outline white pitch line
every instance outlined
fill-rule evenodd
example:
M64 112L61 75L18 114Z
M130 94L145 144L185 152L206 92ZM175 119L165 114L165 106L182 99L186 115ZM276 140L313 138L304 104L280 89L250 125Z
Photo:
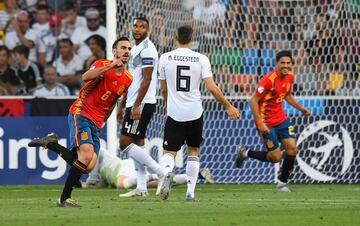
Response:
M245 202L264 203L277 203L286 202L290 204L298 203L303 204L301 203L308 204L320 203L325 204L359 204L360 206L360 200L356 200L352 199L353 200L340 199L336 200L332 199L333 200L317 199L306 199L308 200L300 199L258 199L238 198L227 199L225 198L210 198L210 200L212 200L222 202Z

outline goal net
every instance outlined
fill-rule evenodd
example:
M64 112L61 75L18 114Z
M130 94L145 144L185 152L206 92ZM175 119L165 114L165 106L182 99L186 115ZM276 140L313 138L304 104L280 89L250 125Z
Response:
M360 83L358 78L360 67L359 63L360 47L360 0L303 0L281 1L217 0L178 0L168 1L164 0L117 1L118 34L131 37L132 22L136 16L146 16L150 22L150 38L157 47L159 54L176 49L175 36L178 25L189 24L193 26L195 33L195 39L192 46L194 50L207 55L211 61L215 80L224 93L242 112L241 120L229 121L222 107L202 88L205 112L204 141L201 147L201 168L208 167L213 173L217 183L272 183L276 180L277 165L250 160L240 169L233 167L238 145L245 145L255 150L264 150L253 124L248 102L260 78L275 67L275 56L277 51L287 49L292 51L294 62L293 70L296 76L292 92L304 106L311 110L312 115L306 118L301 116L299 112L284 104L285 111L295 125L299 152L291 182L300 183L360 183L360 160L359 125ZM161 153L161 142L165 117L165 105L159 96L156 114L151 123L147 135L147 147L155 159ZM186 154L179 154L176 171L183 173Z

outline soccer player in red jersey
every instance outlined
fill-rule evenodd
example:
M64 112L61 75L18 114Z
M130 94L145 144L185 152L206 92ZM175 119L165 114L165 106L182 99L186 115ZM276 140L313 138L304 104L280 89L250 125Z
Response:
M125 64L129 60L131 47L129 39L125 37L121 37L114 42L113 47L114 61L102 59L94 62L90 69L81 76L85 84L81 89L78 97L69 109L68 122L70 129L70 148L68 149L58 144L58 140L56 134L52 133L45 137L33 139L28 145L32 147L37 146L41 146L49 149L60 155L71 167L61 196L57 203L57 207L81 207L71 197L71 193L74 185L78 182L83 173L89 173L95 166L100 147L100 143L99 139L100 133L100 129L111 113L116 103L117 99L126 92L132 81L132 76L125 68Z
M282 105L284 99L293 107L301 111L303 115L307 116L311 114L307 109L300 105L291 93L294 75L291 71L292 59L291 52L287 51L280 51L276 56L276 68L264 76L259 82L255 93L250 100L250 105L254 120L255 125L264 144L267 150L266 152L260 151L254 151L240 145L236 161L236 166L240 167L246 158L253 158L261 161L277 163L281 161L282 157L282 153L280 149L279 142L285 149L285 156L280 170L279 181L276 188L277 192L288 192L292 191L287 187L287 182L294 165L297 152L294 128L284 112Z

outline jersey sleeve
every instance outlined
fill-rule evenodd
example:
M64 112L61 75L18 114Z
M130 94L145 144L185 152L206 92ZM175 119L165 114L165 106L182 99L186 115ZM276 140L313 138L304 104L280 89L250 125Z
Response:
M129 88L133 80L133 76L132 75L129 71L125 69L124 73L126 76L125 86L126 90Z
M293 87L294 78L294 74L291 74L290 81L290 85L288 94L291 94L292 92L292 88L293 90L292 86Z
M150 48L146 48L142 50L140 54L141 58L142 68L153 67L155 67L155 63L157 56L158 53L154 50Z
M160 56L158 70L159 75L158 78L159 80L163 80L167 79L165 77L165 58L164 54Z
M91 66L89 70L91 70L95 68L99 68L105 66L106 66L112 63L110 60L102 59L95 61Z
M267 77L261 79L260 80L257 87L256 88L255 94L259 97L264 98L266 94L270 91L272 83L271 82Z
M213 76L211 68L211 65L209 59L205 56L204 56L201 63L201 76L203 79L208 77L212 77Z

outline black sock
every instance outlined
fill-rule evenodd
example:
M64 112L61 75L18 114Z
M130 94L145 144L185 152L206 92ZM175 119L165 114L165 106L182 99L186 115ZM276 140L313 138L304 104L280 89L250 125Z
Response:
M281 182L286 183L287 183L289 177L293 169L294 164L295 160L295 156L288 155L286 154L284 159L283 162L281 169L281 173L279 179Z
M248 157L257 159L258 160L266 162L270 162L267 159L267 152L263 151L255 151L249 150L247 154L248 156Z
M68 149L64 147L57 143L53 142L50 142L47 144L47 148L55 152L63 158L68 164L72 166L75 161L76 161L77 157L75 157L74 153Z
M63 191L61 195L60 201L62 202L66 200L67 198L71 198L71 194L74 186L80 178L82 174L82 172L78 169L76 167L72 166L69 171L69 173L64 186Z

